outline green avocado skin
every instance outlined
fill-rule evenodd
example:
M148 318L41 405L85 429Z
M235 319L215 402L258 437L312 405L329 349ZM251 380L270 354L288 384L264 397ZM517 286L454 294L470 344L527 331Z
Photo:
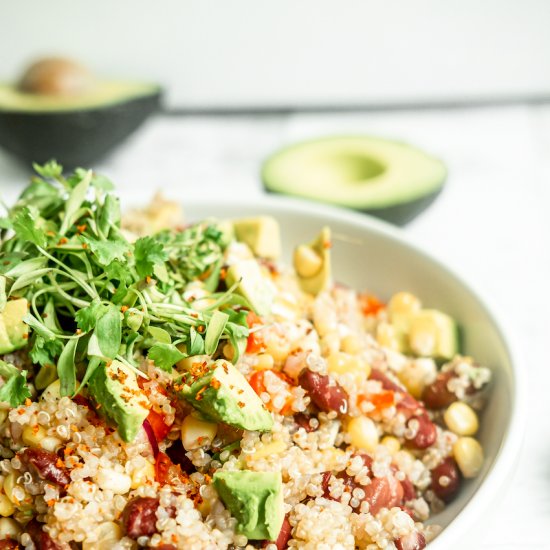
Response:
M258 472L243 470L245 471L217 471L213 477L213 483L222 501L231 514L238 521L237 531L252 540L277 540L284 518L284 513L282 493L282 481L280 472Z
M67 169L89 165L104 156L136 130L150 114L159 109L162 94L159 88L157 92L98 107L52 112L0 111L0 145L21 160L28 166L33 162L44 163L53 158L57 160Z

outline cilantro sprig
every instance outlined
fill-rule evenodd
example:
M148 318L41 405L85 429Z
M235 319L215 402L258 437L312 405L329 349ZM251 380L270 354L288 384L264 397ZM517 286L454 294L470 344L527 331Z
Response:
M27 298L30 308L24 319L30 328L29 353L32 361L44 367L56 365L63 395L74 395L79 380L84 385L97 365L116 359L145 376L138 368L140 359L147 356L161 369L169 372L180 359L199 353L214 353L220 341L225 339L232 343L237 353L243 349L248 333L245 310L248 305L230 289L224 289L220 276L227 239L222 229L213 222L204 222L176 231L167 230L132 241L122 229L119 199L112 193L114 187L108 179L89 170L78 169L66 178L59 163L52 161L42 166L34 165L37 174L12 208L0 217L0 295L2 301L17 298ZM188 284L199 279L209 292L209 305L198 308L184 297ZM21 378L5 370L4 386L0 387L0 401L5 396L15 403L22 395Z

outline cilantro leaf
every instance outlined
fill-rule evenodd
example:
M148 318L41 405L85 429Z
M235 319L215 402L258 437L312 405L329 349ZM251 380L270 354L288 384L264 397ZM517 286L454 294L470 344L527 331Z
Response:
M34 171L44 178L57 179L61 177L63 170L62 165L58 164L56 160L52 159L43 165L37 163L33 163L33 167Z
M19 238L24 241L29 241L38 246L45 247L47 242L45 233L37 226L37 221L30 208L25 206L17 212L12 221L13 228Z
M94 300L90 305L77 311L75 317L78 327L85 333L95 328L98 320L107 311L107 307L99 302L99 300Z
M56 364L56 358L62 353L63 346L60 340L46 340L41 336L37 336L29 353L32 361L43 366Z
M186 357L186 355L179 351L175 345L164 343L156 343L149 349L148 358L154 362L157 367L167 372L171 372L174 364Z
M135 266L139 276L143 278L153 274L154 266L157 264L161 264L167 260L167 255L161 242L157 241L154 237L149 236L147 237L143 237L137 240L134 247Z
M27 382L27 371L20 371L12 365L0 360L0 376L2 376L4 383L0 388L0 401L9 403L11 407L16 407L25 401L25 399L30 398L31 394Z
M82 236L81 239L87 245L94 255L100 265L107 266L115 260L126 261L125 254L130 248L130 244L126 241L121 239L106 241L102 241L89 237Z

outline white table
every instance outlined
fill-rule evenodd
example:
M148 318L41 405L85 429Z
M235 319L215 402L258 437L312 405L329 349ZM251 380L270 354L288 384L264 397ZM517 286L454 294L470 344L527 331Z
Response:
M431 208L405 229L414 240L460 273L484 296L499 306L523 347L530 380L529 396L530 416L520 461L505 498L487 513L484 530L476 547L483 550L536 550L550 547L550 365L544 342L550 340L550 185L550 106L519 106L463 110L379 113L301 114L283 116L159 117L149 121L141 131L96 168L117 182L122 196L135 203L146 200L159 188L171 197L210 197L231 194L259 195L261 191L258 178L259 163L265 155L283 143L320 134L360 132L398 137L421 146L445 159L450 169L450 177L445 191ZM4 200L12 201L28 176L8 155L0 153L0 190Z

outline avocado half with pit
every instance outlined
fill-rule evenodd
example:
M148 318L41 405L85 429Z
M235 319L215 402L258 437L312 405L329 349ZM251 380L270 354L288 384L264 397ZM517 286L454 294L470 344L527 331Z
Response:
M75 62L65 59L51 58L37 62L28 69L17 84L0 84L0 146L18 157L28 165L33 162L43 163L54 158L68 168L90 164L102 157L136 130L150 114L159 109L162 92L158 85L150 83L96 79L86 68Z
M443 188L447 173L445 165L439 160L416 148L401 142L366 136L343 136L325 138L299 143L285 148L270 156L263 164L261 177L267 191L296 196L359 210L399 225L405 224L427 207L437 196Z

